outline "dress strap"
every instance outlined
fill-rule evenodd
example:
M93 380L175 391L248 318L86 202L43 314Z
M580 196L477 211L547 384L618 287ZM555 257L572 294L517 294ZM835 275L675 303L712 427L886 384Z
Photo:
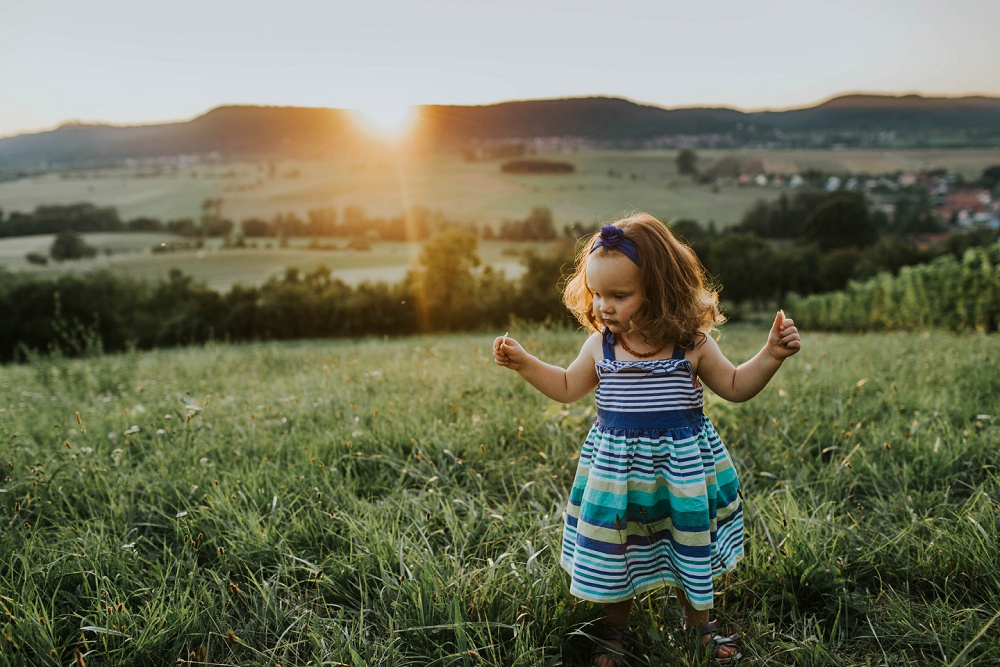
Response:
M614 361L616 358L614 349L615 343L614 333L607 328L606 327L602 333L602 344L604 355L604 359Z
M677 345L674 349L671 359L684 359L686 350L682 346Z

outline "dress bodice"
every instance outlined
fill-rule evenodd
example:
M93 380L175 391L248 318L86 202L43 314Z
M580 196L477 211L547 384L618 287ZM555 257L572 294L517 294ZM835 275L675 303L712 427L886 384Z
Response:
M704 419L702 386L695 379L691 362L684 358L684 348L675 348L672 358L651 360L615 360L614 355L614 333L604 331L604 358L596 363L599 384L595 394L598 413L598 427L604 430L621 430L630 436L643 431L657 436L668 430L700 431Z

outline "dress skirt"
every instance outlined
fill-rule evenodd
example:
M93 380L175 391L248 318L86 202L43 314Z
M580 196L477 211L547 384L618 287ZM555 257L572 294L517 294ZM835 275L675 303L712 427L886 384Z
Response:
M590 431L583 446L566 513L560 562L571 577L571 593L579 598L600 603L624 601L661 586L679 587L695 609L704 610L713 608L713 579L733 568L743 555L743 517L738 478L730 456L709 419L700 413L677 425L652 428L621 428L598 421Z

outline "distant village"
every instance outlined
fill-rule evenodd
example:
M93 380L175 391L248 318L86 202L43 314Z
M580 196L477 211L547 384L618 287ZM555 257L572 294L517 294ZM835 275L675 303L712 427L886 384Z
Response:
M962 230L981 229L1000 230L1000 196L983 185L966 183L960 176L940 170L904 172L874 176L843 176L811 171L800 174L782 174L766 173L760 160L723 159L701 176L702 181L715 186L734 185L745 187L799 188L807 186L823 189L828 192L859 192L864 194L872 209L883 212L890 218L894 217L898 205L904 198L910 201L926 198L939 221L949 227Z
M917 172L866 178L856 177L841 178L835 175L826 176L822 182L822 188L828 192L863 192L874 210L881 211L891 218L895 214L899 198L921 189L927 192L939 220L947 225L961 229L987 228L996 230L1000 228L1000 199L985 187L962 184L958 177L952 174ZM806 184L806 179L798 174L784 176L779 174L769 176L761 173L756 175L742 174L737 178L737 183L743 186L800 188Z

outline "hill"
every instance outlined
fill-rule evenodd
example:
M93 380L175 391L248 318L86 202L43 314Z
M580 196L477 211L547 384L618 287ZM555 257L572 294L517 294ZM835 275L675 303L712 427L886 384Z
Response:
M427 151L454 150L468 145L544 138L610 147L639 147L680 145L713 146L823 147L832 145L902 147L1000 147L1000 97L931 98L919 96L851 95L835 98L811 108L777 111L747 112L724 108L692 108L668 109L605 97L519 101L483 106L420 106L412 146ZM189 121L139 126L68 124L54 130L0 139L0 165L6 169L42 169L62 165L114 164L127 160L198 155L226 159L321 158L370 148L371 142L346 110L292 107L223 106Z
M123 160L190 155L203 156L217 154L225 158L258 157L322 158L354 148L358 139L349 113L343 110L288 107L227 106L214 109L190 121L140 126L91 125L76 123L64 125L52 131L0 139L0 164L28 167L45 164L115 163Z
M757 122L785 130L800 128L842 130L876 130L901 132L914 131L953 131L965 129L991 130L995 133L1000 126L1000 98L981 97L929 98L917 95L893 96L865 95L848 95L834 98L812 108L751 114Z

